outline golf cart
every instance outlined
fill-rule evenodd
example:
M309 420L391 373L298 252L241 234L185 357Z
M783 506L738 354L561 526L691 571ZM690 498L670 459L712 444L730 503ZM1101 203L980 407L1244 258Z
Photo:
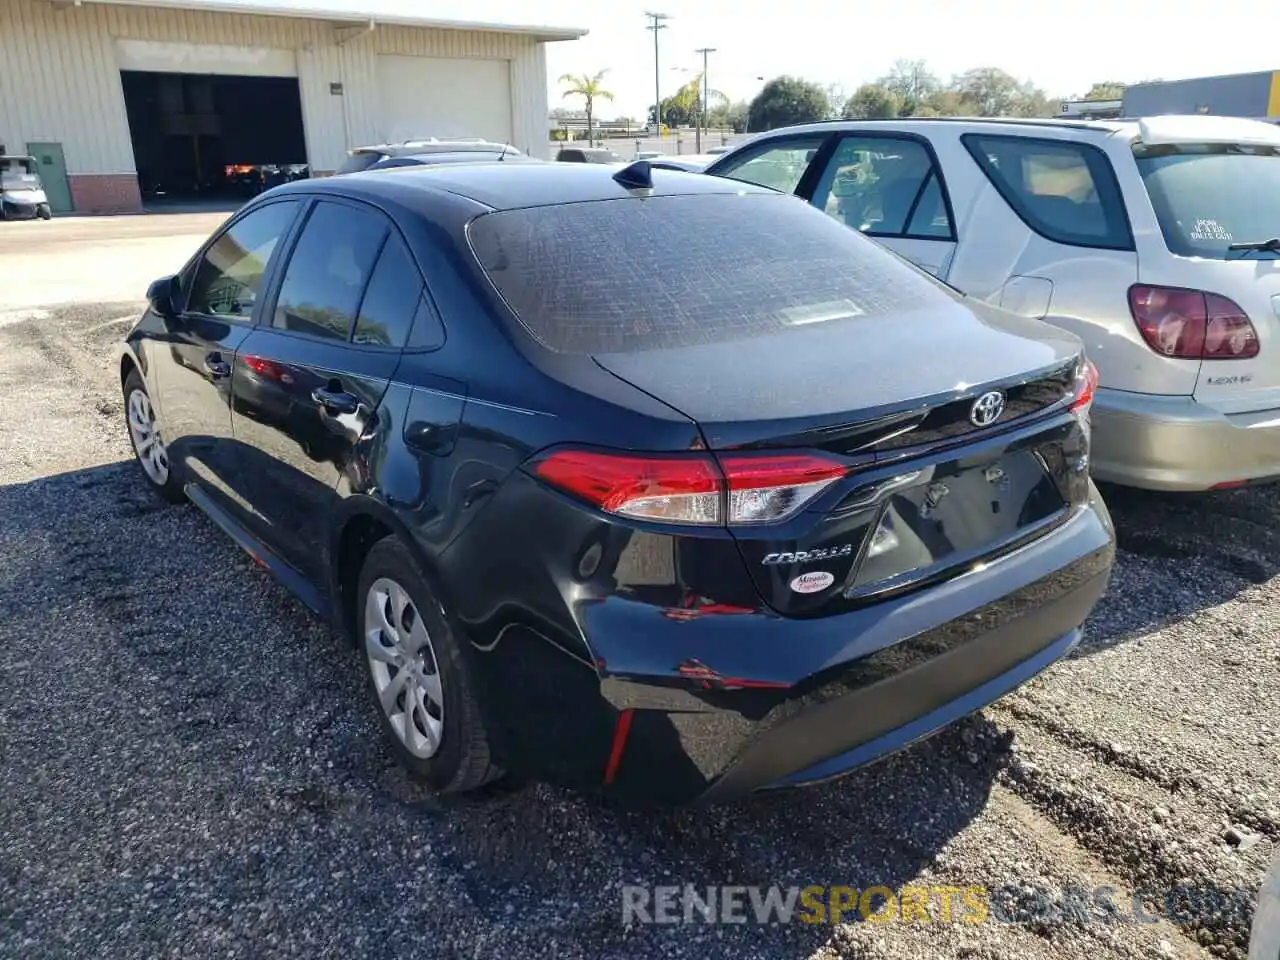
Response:
M31 218L38 217L45 220L51 219L52 212L39 175L36 161L33 157L0 155L0 220Z

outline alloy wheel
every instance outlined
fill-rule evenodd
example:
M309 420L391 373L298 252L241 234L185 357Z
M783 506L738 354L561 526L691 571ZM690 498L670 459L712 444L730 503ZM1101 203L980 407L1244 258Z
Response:
M155 420L154 410L146 392L136 388L128 397L128 423L135 452L147 476L158 486L162 487L168 482L170 469L167 451Z
M424 621L406 590L394 580L380 577L371 585L366 598L364 618L365 651L380 704L393 730L409 752L418 759L429 759L439 750L443 729L443 693L437 659Z

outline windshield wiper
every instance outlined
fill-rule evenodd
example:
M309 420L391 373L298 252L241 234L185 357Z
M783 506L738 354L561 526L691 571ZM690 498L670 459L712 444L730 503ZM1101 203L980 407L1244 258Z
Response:
M1280 253L1280 238L1272 238L1267 240L1257 241L1238 242L1229 244L1227 248L1230 251L1262 251Z

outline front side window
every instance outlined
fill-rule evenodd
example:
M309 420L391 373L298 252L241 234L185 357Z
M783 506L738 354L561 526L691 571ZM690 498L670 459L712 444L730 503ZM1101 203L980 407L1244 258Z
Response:
M842 138L827 164L814 190L813 203L839 221L862 232L880 236L949 240L954 238L938 172L926 147L918 141L905 138L847 136Z
M196 268L187 310L199 314L247 321L251 318L270 260L281 239L288 231L298 211L299 203L294 200L263 206L239 219L210 245Z
M1280 235L1280 148L1229 144L1182 144L1165 146L1135 146L1135 158L1170 253L1180 256L1225 259L1243 257L1274 259L1280 251L1264 250L1251 251L1229 250L1232 244L1261 244Z
M286 330L339 340L347 340L388 227L385 217L375 212L336 203L319 202L308 218L287 265L275 308L273 326Z
M747 149L716 166L713 174L789 193L794 192L817 151L827 137L824 133L769 141Z
M1133 250L1133 242L1123 199L1110 162L1102 151L1090 145L1063 140L1048 140L1011 136L963 135L962 142L1002 197L1031 229L1053 242L1084 247Z

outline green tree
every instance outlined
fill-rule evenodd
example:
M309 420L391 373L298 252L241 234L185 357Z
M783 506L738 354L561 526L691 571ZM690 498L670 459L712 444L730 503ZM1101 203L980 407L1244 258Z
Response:
M754 133L794 124L823 120L826 116L828 107L826 92L821 86L795 77L783 75L768 82L757 96L751 101L748 114L748 129Z
M586 74L578 75L566 74L561 77L559 82L570 86L564 91L563 97L582 96L585 101L585 110L587 122L587 139L593 142L593 123L594 103L596 98L612 101L615 95L603 87L603 78L608 69L602 69L592 76Z
M1120 100L1123 96L1126 84L1118 81L1105 81L1093 84L1082 99L1089 100Z
M708 113L709 127L723 129L727 128L736 133L741 133L745 131L749 105L746 101L729 102L725 100L715 104Z
M844 103L841 115L846 118L860 119L864 118L885 119L897 117L901 106L901 101L896 93L879 84L864 84L858 88L850 98Z
M980 117L1035 117L1053 115L1053 105L1044 92L1030 82L1021 82L999 68L984 67L969 70L953 78L950 89Z
M921 60L899 59L893 65L889 72L878 80L877 84L894 94L898 98L900 116L918 116L930 99L941 90L942 86L937 77L929 70L925 61Z

